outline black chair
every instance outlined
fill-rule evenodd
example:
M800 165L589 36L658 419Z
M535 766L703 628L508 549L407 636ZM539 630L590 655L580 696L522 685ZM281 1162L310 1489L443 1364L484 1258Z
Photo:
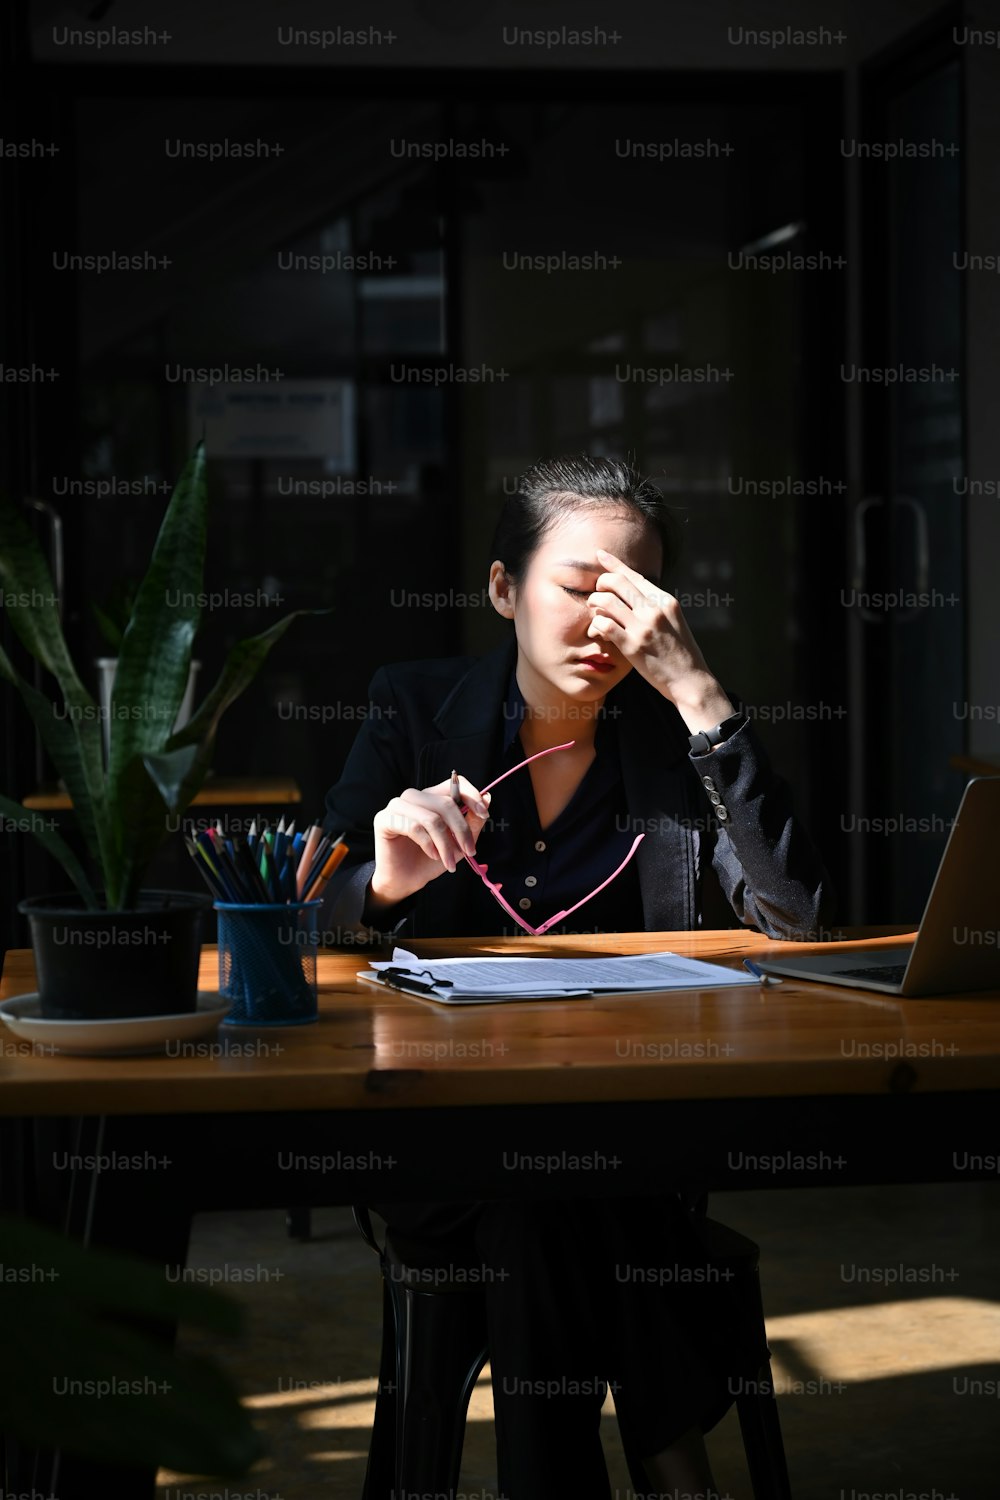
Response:
M379 1246L367 1208L356 1204L352 1212L361 1234L379 1257L383 1280L383 1322L378 1391L362 1500L388 1500L402 1492L454 1494L459 1481L466 1416L471 1393L488 1356L485 1301L482 1292L457 1275L453 1280L414 1263L406 1245L387 1234L385 1246ZM754 1382L735 1399L754 1500L792 1500L769 1361L764 1362ZM764 1320L758 1270L760 1249L752 1240L705 1216L706 1197L686 1200L700 1218L711 1263L745 1301L745 1312L763 1332ZM626 1448L625 1455L635 1492L645 1493L650 1485L640 1460Z

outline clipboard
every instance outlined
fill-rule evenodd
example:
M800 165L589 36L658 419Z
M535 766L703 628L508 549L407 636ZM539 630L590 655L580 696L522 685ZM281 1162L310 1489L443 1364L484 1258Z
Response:
M409 994L417 998L433 1000L439 1003L452 1004L514 1003L525 1000L554 999L595 996L598 992L590 988L540 989L534 994L515 994L504 995L463 992L449 993L455 989L451 981L435 977L430 970L420 970L420 974L429 976L431 982L414 977L410 970L384 969L380 971L358 971L355 978L380 988L386 988Z
M484 1003L570 998L712 988L760 987L760 979L747 973L666 951L633 955L592 956L585 958L551 958L519 955L508 957L460 957L425 959L401 947L396 947L391 961L372 960L369 970L357 973L357 978L443 1004Z

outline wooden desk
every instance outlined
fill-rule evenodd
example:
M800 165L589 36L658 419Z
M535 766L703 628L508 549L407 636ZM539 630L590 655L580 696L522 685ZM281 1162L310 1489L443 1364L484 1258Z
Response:
M222 1027L217 1044L199 1044L190 1056L91 1058L11 1054L12 1035L0 1063L0 1114L151 1114L367 1110L671 1100L773 1099L802 1095L868 1095L996 1088L1000 1083L1000 995L899 1001L887 996L790 980L762 987L449 1007L372 989L354 978L368 960L358 951L319 954L320 1020L316 1026L253 1029ZM775 943L753 932L727 931L466 941L428 940L413 945L421 954L638 952L667 949L740 968L745 956L858 946ZM32 990L35 982L31 950L15 950L7 955L0 998ZM217 990L217 949L204 948L199 987ZM861 947L890 946L905 929L891 928Z
M89 1119L107 1150L148 1151L169 1164L156 1169L157 1190L194 1209L344 1203L368 1199L612 1194L654 1190L665 1182L703 1188L958 1180L996 1175L990 1154L1000 1076L1000 996L909 1000L787 980L776 986L449 1008L364 986L353 977L366 958L352 952L320 954L321 1016L315 1027L229 1029L174 1056L99 1058L33 1055L27 1045L5 1036L0 1063L0 1114L24 1122L51 1116ZM738 966L742 957L822 946L774 943L756 933L733 931L414 943L420 953L638 951L669 949ZM9 953L0 994L13 995L35 987L30 952ZM88 1189L110 1205L127 1201L129 1172L101 1172ZM536 1171L510 1170L507 1148L557 1158ZM612 1169L580 1166L581 1143L617 1160ZM203 952L202 983L216 987L216 950ZM852 951L893 942L900 929L882 929ZM955 1157L985 1153L980 1169Z
M194 798L191 805L245 806L296 803L301 802L301 791L294 779L286 777L260 778L233 778L211 777ZM72 805L68 794L55 786L41 788L35 793L24 798L23 807L33 810L68 810Z
M788 980L778 986L448 1008L363 986L353 978L364 953L320 954L321 1016L315 1027L230 1029L183 1056L90 1059L33 1055L6 1032L0 1048L0 1144L10 1170L0 1173L5 1205L65 1223L81 1237L177 1266L186 1261L191 1216L197 1211L416 1200L599 1197L661 1192L996 1178L997 1089L1000 1084L1000 996L906 1001ZM427 958L444 952L634 952L667 949L739 966L744 955L804 950L747 931L412 943ZM141 1500L153 1485L107 1469L100 1483L64 1464L58 1491L64 1500ZM35 988L30 952L8 953L0 992L5 997ZM204 951L202 986L216 987L216 954ZM863 947L890 943L900 929L881 929Z

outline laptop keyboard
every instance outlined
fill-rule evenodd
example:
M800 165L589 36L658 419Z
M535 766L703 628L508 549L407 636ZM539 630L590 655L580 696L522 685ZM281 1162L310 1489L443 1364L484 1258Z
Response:
M906 970L907 964L894 964L837 970L836 973L850 978L877 980L888 983L901 984Z

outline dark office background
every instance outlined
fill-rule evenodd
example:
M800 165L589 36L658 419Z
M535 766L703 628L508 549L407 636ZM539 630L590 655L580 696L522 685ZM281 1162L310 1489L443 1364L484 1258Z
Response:
M5 18L4 138L57 141L57 155L0 163L4 271L2 361L60 369L56 382L3 385L0 480L31 512L46 547L61 529L64 626L83 668L105 653L89 605L144 568L173 482L205 424L210 456L209 589L255 596L256 606L207 612L198 651L204 688L230 646L292 607L332 606L331 614L297 622L222 724L214 765L221 776L292 775L302 788L301 819L317 814L352 742L373 670L384 661L490 650L505 634L484 598L492 524L517 473L538 457L571 451L630 456L663 487L683 524L685 553L670 583L716 676L759 710L759 730L835 876L843 922L917 921L962 788L958 756L997 754L996 723L954 707L997 702L994 593L986 573L998 502L963 495L965 476L992 473L989 340L996 293L969 285L954 263L963 249L1000 250L974 186L990 182L991 60L957 43L962 8L891 7L881 19L851 7L847 43L761 59L726 45L727 10L683 22L684 45L671 45L670 20L618 19L631 44L613 56L560 54L522 64L475 44L478 25L424 3L412 11L436 45L346 67L341 54L267 56L262 30L211 28L171 11L179 46L114 58L54 45L55 24L88 25L85 12L14 6ZM18 837L2 836L0 947L27 940L11 910L16 898L66 881ZM50 774L10 691L3 687L2 785L19 800ZM272 388L248 385L244 407L167 372L217 364L283 371L279 414L258 404ZM928 159L861 163L843 150L845 138L954 142L955 152ZM54 255L113 250L168 258L167 268L109 275L56 269ZM281 156L208 162L171 156L164 141L279 141ZM843 377L853 364L937 366L954 374L929 384L859 386ZM620 265L554 274L505 268L510 255L601 255ZM400 157L399 142L502 143L504 153L484 159ZM624 154L622 142L719 142L729 153L654 161ZM746 250L817 257L824 269L765 273L732 268ZM618 377L623 367L731 370L733 378L656 384ZM958 603L890 609L844 601L889 590L933 591ZM483 382L405 383L401 370L492 372ZM399 605L403 593L473 595L445 609ZM100 24L145 25L142 6L104 5ZM75 493L101 479L151 493ZM307 257L337 256L344 270L301 270ZM295 400L326 412L325 425L292 416ZM780 480L805 483L807 494L766 494ZM884 819L904 821L895 838L876 831ZM545 24L575 24L547 6Z

